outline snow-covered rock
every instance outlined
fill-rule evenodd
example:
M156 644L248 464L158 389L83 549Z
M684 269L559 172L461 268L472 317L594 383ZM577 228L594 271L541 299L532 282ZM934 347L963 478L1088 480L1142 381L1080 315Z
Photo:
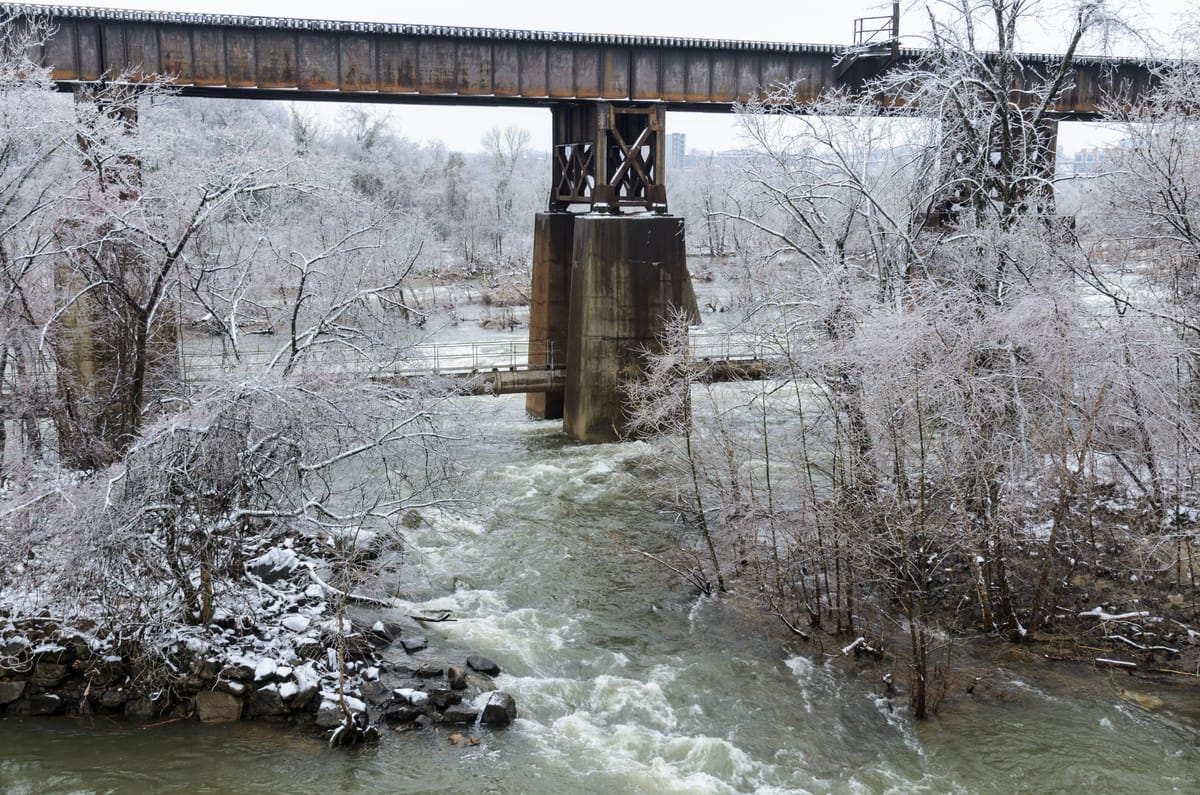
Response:
M278 666L276 662L268 658L263 658L257 663L254 673L254 681L257 682L266 680L274 676Z
M297 633L303 633L309 628L311 621L308 617L297 614L293 614L285 617L281 622L282 626L291 631Z
M270 584L286 577L295 571L300 565L300 558L293 550L282 547L273 547L265 553L247 563L247 570L265 583Z

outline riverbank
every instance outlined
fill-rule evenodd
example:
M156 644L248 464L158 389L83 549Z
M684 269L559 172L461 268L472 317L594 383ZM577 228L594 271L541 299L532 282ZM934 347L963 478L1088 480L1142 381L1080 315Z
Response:
M1178 697L1192 698L1200 681L1200 633L1196 619L1200 609L1191 546L1183 542L1192 524L1164 526L1110 499L1086 512L1088 523L1050 548L1046 534L1036 526L1012 537L1004 557L1006 590L1003 598L1014 614L1009 627L1001 626L1000 617L981 608L976 567L959 552L940 550L932 556L941 562L925 588L924 638L916 650L904 604L897 596L886 560L879 563L874 575L857 580L854 589L854 621L847 626L814 623L804 609L802 585L796 585L787 613L778 598L787 590L762 580L772 561L743 554L733 576L733 591L747 596L748 608L763 611L801 638L819 659L854 659L859 669L872 671L881 697L898 706L906 705L916 684L916 653L923 653L929 710L936 711L945 703L956 705L989 686L990 672L1016 659L1058 664L1111 681L1123 681L1132 694L1141 686L1166 688ZM754 519L722 525L720 541L728 548L755 536ZM1021 626L1029 605L1040 599L1045 604L1038 627ZM810 595L822 585L810 576L805 584ZM1039 582L1049 582L1039 595Z
M90 617L78 610L72 620L22 614L7 603L0 610L0 716L117 716L141 726L194 719L206 724L250 720L286 723L303 731L326 732L333 743L372 739L384 725L402 729L440 725L504 727L517 716L514 698L497 690L492 677L501 672L495 662L476 654L449 661L430 648L422 622L448 620L450 615L416 615L388 607L387 598L346 592L330 584L346 557L308 539L292 537L248 553L242 574L219 584L222 602L207 625L180 622L166 635L147 641L132 627L107 625L101 613Z
M675 548L680 528L646 496L644 468L654 454L647 444L581 446L565 441L553 423L529 423L518 400L464 398L488 430L488 445L473 445L460 487L475 496L471 512L422 511L425 521L404 533L410 573L385 588L414 602L413 613L451 612L457 620L426 624L422 631L443 658L456 661L481 651L503 666L496 685L516 698L520 715L508 730L471 732L441 724L422 731L384 731L379 742L345 751L282 723L255 720L214 726L187 721L141 730L104 720L0 718L0 779L16 795L63 791L251 791L272 795L299 792L687 793L691 795L937 791L1005 794L1039 785L1043 791L1192 792L1197 781L1194 731L1200 720L1187 699L1167 699L1164 708L1149 713L1128 702L1104 678L1067 666L998 656L1015 646L997 642L970 670L993 671L984 685L923 723L907 720L902 702L888 706L874 665L835 664L730 599L697 598L631 549L665 555ZM479 745L456 745L447 739L457 733L479 737Z

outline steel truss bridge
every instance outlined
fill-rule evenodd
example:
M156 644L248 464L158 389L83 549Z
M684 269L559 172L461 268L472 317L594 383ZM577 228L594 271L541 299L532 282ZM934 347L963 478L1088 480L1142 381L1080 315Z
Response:
M183 96L388 103L549 107L552 111L554 155L550 210L581 204L612 210L631 205L665 212L665 110L724 112L786 84L798 102L813 102L832 88L853 87L877 72L916 61L925 51L899 47L899 16L856 20L852 46L335 21L193 13L112 10L0 2L0 16L46 21L52 32L33 57L52 68L52 79L61 90L71 91L106 80L140 81L166 77ZM1137 59L1076 56L1072 81L1052 108L1058 118L1095 119L1107 94L1140 95L1153 83L1153 73ZM1054 54L1022 55L1019 82L1030 86L1058 67L1062 57Z

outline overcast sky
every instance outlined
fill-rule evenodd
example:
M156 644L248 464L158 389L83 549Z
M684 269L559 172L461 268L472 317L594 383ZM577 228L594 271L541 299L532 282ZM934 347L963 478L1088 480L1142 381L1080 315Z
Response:
M890 13L891 0L790 0L638 0L587 2L574 0L436 0L380 2L376 0L94 0L60 5L366 21L589 32L844 44L850 40L855 18ZM443 139L451 149L478 151L481 134L490 127L514 124L530 129L535 147L549 150L550 115L547 109L447 108L424 106L388 106L395 126L405 136L415 140ZM669 113L668 132L686 132L688 149L723 150L739 145L734 124L723 115ZM1181 12L1192 4L1191 0L1127 0L1119 5L1144 15L1140 23L1153 28L1162 39L1178 28ZM1030 50L1062 49L1058 42L1067 34L1052 20L1047 21L1028 44ZM901 30L918 33L923 4L904 0ZM1087 141L1080 131L1063 130L1062 143L1069 149ZM317 111L332 120L337 112L323 103ZM920 47L919 38L905 43Z

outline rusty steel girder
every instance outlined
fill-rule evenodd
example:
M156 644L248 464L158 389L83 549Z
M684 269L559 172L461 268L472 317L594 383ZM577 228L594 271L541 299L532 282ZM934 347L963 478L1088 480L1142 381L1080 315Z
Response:
M35 56L51 70L60 89L123 75L132 80L169 77L183 95L265 99L346 100L364 102L544 106L563 101L659 102L671 109L726 112L736 103L755 99L784 84L797 102L810 102L844 82L835 70L847 48L836 45L514 30L163 12L126 11L0 2L0 16L45 18L54 30ZM1138 59L1078 56L1073 84L1051 110L1064 116L1095 117L1105 92L1123 88L1130 98L1140 95L1154 82L1150 68ZM1060 60L1055 54L1022 54L1023 80L1035 80ZM919 60L925 51L901 47L889 61L901 65Z
M553 107L553 139L551 211L566 211L571 205L586 204L593 210L619 212L621 207L637 207L662 213L667 211L664 165L665 161L665 108L663 104L631 105L602 102L559 103Z

